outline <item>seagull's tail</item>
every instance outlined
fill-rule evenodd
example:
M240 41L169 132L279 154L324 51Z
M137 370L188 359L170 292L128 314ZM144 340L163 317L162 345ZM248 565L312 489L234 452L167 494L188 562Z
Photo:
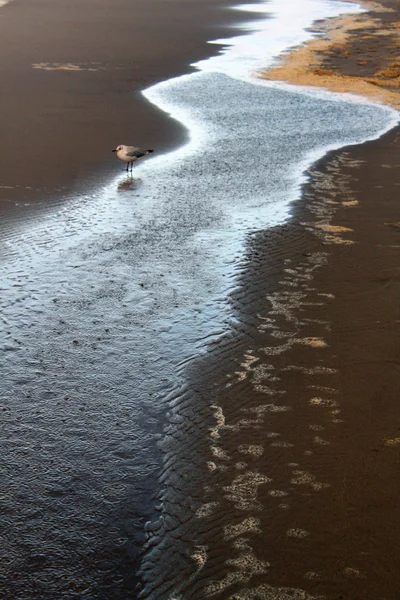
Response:
M146 154L149 154L154 152L154 150L152 149L147 149Z

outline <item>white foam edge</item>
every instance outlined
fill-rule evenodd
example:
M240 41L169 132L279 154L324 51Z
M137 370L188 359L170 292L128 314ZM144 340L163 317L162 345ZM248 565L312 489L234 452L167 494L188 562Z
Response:
M397 125L400 119L400 113L395 109L362 96L351 93L334 92L327 89L296 85L280 81L262 80L261 75L262 70L259 69L248 77L236 77L246 83L284 90L294 93L305 94L315 98L339 102L362 104L375 107L386 112L388 116L388 124L377 133L357 141L331 144L314 150L307 154L306 158L300 162L295 172L297 181L293 184L292 193L282 206L276 207L281 216L285 213L288 218L290 214L289 206L297 199L300 188L308 179L306 173L314 163L320 160L328 153L342 148L360 144L378 139ZM162 169L166 164L194 153L200 149L205 139L212 135L207 129L206 125L199 120L194 119L187 110L160 97L159 92L180 80L185 81L205 73L213 72L198 66L208 61L212 61L217 57L211 57L205 61L192 65L200 69L196 72L184 75L158 83L142 91L144 97L184 126L188 133L188 142L171 152L152 159L151 163L140 165L140 170L150 168ZM368 11L356 3L341 1L338 5L338 17L342 14L360 14ZM225 46L218 58L222 59L227 51L226 46L232 47L239 40L252 38L251 33L246 33L239 36L225 40L217 40L209 42ZM263 3L259 4L237 5L232 9L265 14L269 14L268 8L269 4ZM237 25L239 29L258 33L263 22L272 20L268 19ZM275 59L291 48L299 46L290 43ZM307 31L309 41L317 35L313 32ZM345 11L339 10L339 6L346 7ZM233 75L216 70L228 76ZM275 218L273 224L278 224Z

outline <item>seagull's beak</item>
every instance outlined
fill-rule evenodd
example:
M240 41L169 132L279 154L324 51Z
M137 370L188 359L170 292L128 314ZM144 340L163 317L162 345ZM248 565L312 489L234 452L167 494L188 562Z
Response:
M113 148L112 152L116 152L118 150L114 149Z

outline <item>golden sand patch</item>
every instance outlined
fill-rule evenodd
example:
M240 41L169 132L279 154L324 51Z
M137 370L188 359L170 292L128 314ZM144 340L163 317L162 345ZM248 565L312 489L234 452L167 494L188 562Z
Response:
M267 494L273 497L282 497L287 496L287 492L286 492L282 490L270 490Z
M322 338L314 337L307 337L305 338L300 338L295 340L296 343L310 346L314 348L323 348L327 346L327 344Z
M230 458L226 451L221 448L217 446L211 446L211 451L214 457L224 460L230 460Z
M319 366L308 368L302 366L294 365L290 365L283 368L282 371L299 371L311 375L322 375L320 374L334 375L338 373L337 369L328 368L328 367Z
M352 201L347 201L340 203L345 207L352 207L360 205L358 200L350 200Z
M239 470L243 470L248 466L247 463L240 461L235 464L235 468Z
M248 373L252 371L251 366L259 360L259 358L258 358L253 355L251 350L249 350L244 356L244 361L239 365L245 370L235 372L235 374L238 378L239 382L247 378L248 374Z
M337 389L332 387L314 384L307 385L307 389L316 390L320 392L326 393L329 394L337 394L339 393Z
M213 582L206 587L205 592L206 596L217 594L236 583L241 582L248 582L254 575L258 575L266 573L267 569L270 565L268 562L257 559L254 554L251 547L249 551L245 552L235 559L229 559L226 564L231 565L237 568L237 571L228 573L222 580ZM231 596L232 599L235 596Z
M196 550L192 555L191 553L191 557L197 565L199 571L202 567L203 567L207 560L207 546L198 546L197 545Z
M331 69L320 66L325 56L341 54L345 59L352 56L348 45L351 34L358 30L361 37L363 31L368 34L363 39L389 36L393 36L393 45L398 44L400 23L395 22L390 25L390 29L384 29L378 19L373 19L365 14L329 19L314 29L324 37L314 40L303 46L298 48L286 56L282 65L260 75L264 79L278 81L284 81L295 85L317 87L335 92L356 94L367 97L373 101L389 105L400 110L400 96L397 92L400 88L400 64L396 57L392 58L393 62L370 77L343 75ZM369 10L374 10L381 13L391 11L376 3L361 2ZM359 66L367 64L361 56L358 61ZM376 49L372 44L368 51L375 53Z
M391 447L398 446L400 445L400 437L397 438L390 439L386 439L383 445Z
M271 447L277 447L286 448L293 447L294 445L293 443L282 441L277 441L272 443L271 442Z
M291 483L295 485L307 485L311 487L315 491L319 491L324 488L329 487L330 484L323 483L317 481L315 476L306 471L300 470L294 470L293 473L294 477L291 479Z
M240 524L236 525L229 525L224 527L224 537L228 540L242 535L246 533L262 533L261 528L261 523L259 519L252 517L250 517L243 520Z
M223 489L227 492L225 497L233 502L238 510L261 510L262 506L257 499L258 491L258 487L263 484L269 483L273 480L263 475L255 472L248 472L239 475L234 479L230 486L225 486Z
M313 580L317 580L321 579L321 574L318 573L313 571L310 571L304 574L304 576L305 579Z
M334 406L337 406L337 402L331 399L327 399L319 397L313 397L309 402L310 405L315 406L336 407Z
M343 571L344 574L348 576L359 578L364 578L364 575L357 569L350 567L346 567Z
M264 448L260 445L244 445L244 444L239 446L238 450L240 453L249 454L255 456L261 456L264 452Z
M232 544L234 548L235 548L239 550L244 550L248 551L248 550L252 551L252 549L248 542L248 539L243 537L238 537L240 538L235 539Z
M264 404L248 409L248 412L255 413L260 417L265 413L269 413L270 412L275 413L286 412L291 410L290 406L270 404ZM272 435L268 437L273 437ZM274 436L276 435L274 432Z
M220 505L218 502L211 502L205 504L199 508L196 512L196 517L199 518L204 518L209 516L214 513L216 508Z
M97 72L95 71L103 70L99 63L80 63L82 64L66 63L43 62L41 63L33 63L31 68L40 70L51 71L71 71L75 72L86 71Z
M325 242L328 242L333 244L344 245L352 245L358 243L353 240L344 239L336 236L330 235L325 237Z
M315 436L314 439L314 443L321 445L329 445L330 443L329 441L325 440L319 436Z
M237 558L228 560L227 563L228 564L235 566L243 570L251 573L252 575L265 573L268 566L270 566L268 562L258 560L254 555L254 554L249 552L241 555Z
M300 588L288 588L276 587L268 584L264 584L251 589L244 589L230 597L230 600L323 600L323 596L312 596Z
M288 537L297 538L304 538L308 536L309 534L309 532L305 530L298 528L293 528L288 530L287 530L286 534Z
M352 232L353 230L349 228L341 226L330 225L326 224L315 224L314 227L323 231L328 232L335 233Z
M220 437L219 430L219 429L224 428L225 424L225 419L222 408L221 407L216 405L212 405L211 407L214 411L214 416L216 420L216 424L215 427L210 430L210 437L214 439L218 439Z

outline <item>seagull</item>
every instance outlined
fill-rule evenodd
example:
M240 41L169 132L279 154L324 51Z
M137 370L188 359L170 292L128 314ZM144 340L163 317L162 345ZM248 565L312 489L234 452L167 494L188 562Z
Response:
M149 154L153 152L153 149L149 149L145 150L137 147L125 145L120 145L111 151L116 152L119 159L127 163L126 170L127 172L133 168L133 163L140 159L140 158Z

